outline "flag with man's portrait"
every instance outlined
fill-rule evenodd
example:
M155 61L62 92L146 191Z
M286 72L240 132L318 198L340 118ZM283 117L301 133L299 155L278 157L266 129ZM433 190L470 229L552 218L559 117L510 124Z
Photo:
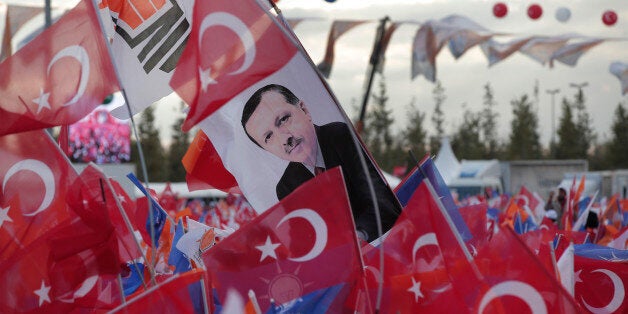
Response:
M397 200L357 137L349 121L308 56L301 52L297 41L267 9L266 5L253 1L241 1L236 4L226 1L196 2L191 37L171 82L174 89L191 107L184 129L197 125L207 137L198 136L184 159L188 183L191 188L210 185L225 190L238 188L258 213L264 212L302 183L318 173L314 166L297 161L278 155L276 150L264 149L243 126L248 123L254 127L266 127L247 118L243 113L245 105L255 95L261 97L258 90L274 85L274 104L281 105L298 115L303 128L310 130L307 143L318 143L325 163L315 165L320 169L341 165L348 189L356 225L364 229L369 239L377 238L376 223L370 192L366 184L368 175L377 189L377 200L384 200L388 203L379 207L393 212L400 209ZM293 134L277 141L277 145L286 144L290 153L301 149L291 149L303 142L303 138ZM348 160L341 162L328 162L330 153ZM288 167L297 168L303 176L297 179L293 172L288 172ZM278 126L289 119L285 116L273 118ZM391 227L396 215L388 215L386 225ZM363 155L368 173L364 171L359 154ZM278 186L292 180L291 186L283 189ZM289 98L293 107L285 107ZM326 138L329 145L320 142ZM363 204L353 203L356 199ZM297 119L295 114L290 120ZM217 180L216 172L221 179Z

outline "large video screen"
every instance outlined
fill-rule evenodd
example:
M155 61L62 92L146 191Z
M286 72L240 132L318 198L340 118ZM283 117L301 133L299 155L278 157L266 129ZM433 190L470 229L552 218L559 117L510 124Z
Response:
M70 159L74 162L86 163L93 162L98 164L113 163L122 163L130 161L130 127L129 123L118 119L112 116L107 109L99 107L86 117L69 127L69 145Z

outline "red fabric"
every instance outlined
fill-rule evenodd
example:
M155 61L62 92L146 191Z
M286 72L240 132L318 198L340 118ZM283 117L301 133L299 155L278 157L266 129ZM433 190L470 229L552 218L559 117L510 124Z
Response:
M111 183L116 181L108 179L102 171L92 164L89 164L80 175L82 181L84 185L84 190L86 194L93 202L90 206L101 208L103 213L107 213L109 218L116 233L121 263L125 263L138 258L142 256L140 249L135 241L133 230L130 230L123 217L121 211L127 212L124 207L132 207L134 205L124 190L118 184L114 187Z
M533 193L529 191L526 187L522 185L520 190L518 194L512 198L516 200L518 206L522 207L523 209L526 205L530 211L534 212L539 205L541 205L541 204L537 198L535 197Z
M3 122L0 126L0 135L50 127L55 125L70 124L85 116L103 101L107 95L119 90L115 75L97 17L91 1L81 1L77 6L62 17L54 24L13 55L0 64L0 113Z
M127 304L123 305L116 309L117 313L195 313L194 302L200 301L202 307L202 295L192 295L191 285L198 282L204 282L206 293L210 291L208 281L204 270L192 270L184 273L166 277L167 279L156 286L140 293L127 300ZM211 296L207 294L208 305L211 314Z
M270 307L270 299L274 299L277 305L283 304L317 290L340 284L347 284L334 300L343 302L362 270L354 225L340 169L335 167L305 183L277 204L203 254L202 258L216 288L220 302L224 304L227 291L234 288L240 295L248 295L248 289L254 290L263 313ZM329 312L337 312L346 309L343 305L332 302Z
M215 188L227 192L238 186L235 178L224 166L221 159L212 143L203 131L199 129L182 160L183 165L186 170L186 180L190 191Z
M472 303L467 302L467 295L478 288L478 281L473 276L473 272L463 250L438 206L437 202L427 188L426 184L421 184L412 196L403 212L383 242L385 257L383 278L384 278L384 296L381 311L393 313L438 312L462 313L468 312ZM374 273L379 270L379 249L374 249L364 253L365 266ZM377 283L367 270L367 285L370 292L371 306L375 306ZM410 290L419 283L420 295Z
M483 313L530 313L532 307L534 312L557 313L578 313L578 308L573 299L552 274L548 273L544 266L540 263L533 253L529 251L514 232L509 228L500 227L499 233L493 236L488 245L480 249L475 260L476 264L484 276L485 281L489 286L490 290L480 286L479 295L475 298L476 304L474 312Z
M297 52L297 48L279 27L255 1L196 1L194 8L194 14L191 34L170 83L173 88L191 108L182 128L187 131L245 89L277 71L287 63ZM199 78L201 71L209 71L208 78ZM254 44L247 48L247 43Z
M487 204L488 203L484 202L479 204L460 207L459 211L470 231L473 237L469 242L476 248L484 244L488 239L490 235L487 225Z
M0 229L0 288L9 293L0 294L0 312L66 312L80 308L110 308L120 303L119 289L111 283L119 272L118 251L115 234L107 214L95 199L85 190L85 186L62 153L45 131L40 130L9 135L0 137L0 174L3 178L1 205L9 219L3 219Z
M628 285L628 262L624 261L610 261L591 259L575 255L574 259L575 285L575 291L574 295L576 300L582 307L590 312L605 313L626 313L628 310L628 298L626 298L626 285Z

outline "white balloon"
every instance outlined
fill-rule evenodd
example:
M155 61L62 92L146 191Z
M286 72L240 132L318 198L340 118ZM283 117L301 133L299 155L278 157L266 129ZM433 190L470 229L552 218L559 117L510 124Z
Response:
M571 13L569 9L565 7L561 7L559 8L558 8L555 14L556 19L561 22L565 23L566 22L570 19Z

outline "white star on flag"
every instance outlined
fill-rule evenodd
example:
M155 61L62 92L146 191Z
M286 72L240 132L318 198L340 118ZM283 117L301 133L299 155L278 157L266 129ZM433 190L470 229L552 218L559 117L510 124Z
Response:
M119 201L121 204L126 202L126 200L123 195L119 195L117 196Z
M583 281L580 276L582 271L582 269L581 269L577 271L576 271L574 275L575 279L575 282L583 282Z
M41 307L42 304L46 301L50 303L51 301L49 296L49 292L51 288L50 286L46 286L43 280L42 281L41 286L39 290L35 290L34 292L39 298L39 306Z
M211 68L208 68L204 70L200 67L198 68L199 72L199 76L201 83L201 87L204 93L205 91L206 93L207 87L210 84L217 84L217 83L211 76Z
M421 282L419 281L418 283L413 277L412 280L413 283L412 286L406 291L414 293L415 297L415 302L419 303L418 302L418 298L420 297L422 298L425 296L421 293L420 288Z
M10 208L10 206L9 206L5 208L0 208L0 228L6 220L8 222L13 222L13 221L8 214L8 212Z
M276 252L275 254L275 249L281 244L277 243L272 243L270 238L268 235L265 244L258 246L255 247L262 252L260 259L260 262L264 260L267 257L271 257L275 259L277 259Z
M43 88L40 88L40 93L39 97L32 100L32 101L38 105L37 114L39 114L43 107L44 108L51 109L48 99L50 95L50 93L44 93L44 92Z

